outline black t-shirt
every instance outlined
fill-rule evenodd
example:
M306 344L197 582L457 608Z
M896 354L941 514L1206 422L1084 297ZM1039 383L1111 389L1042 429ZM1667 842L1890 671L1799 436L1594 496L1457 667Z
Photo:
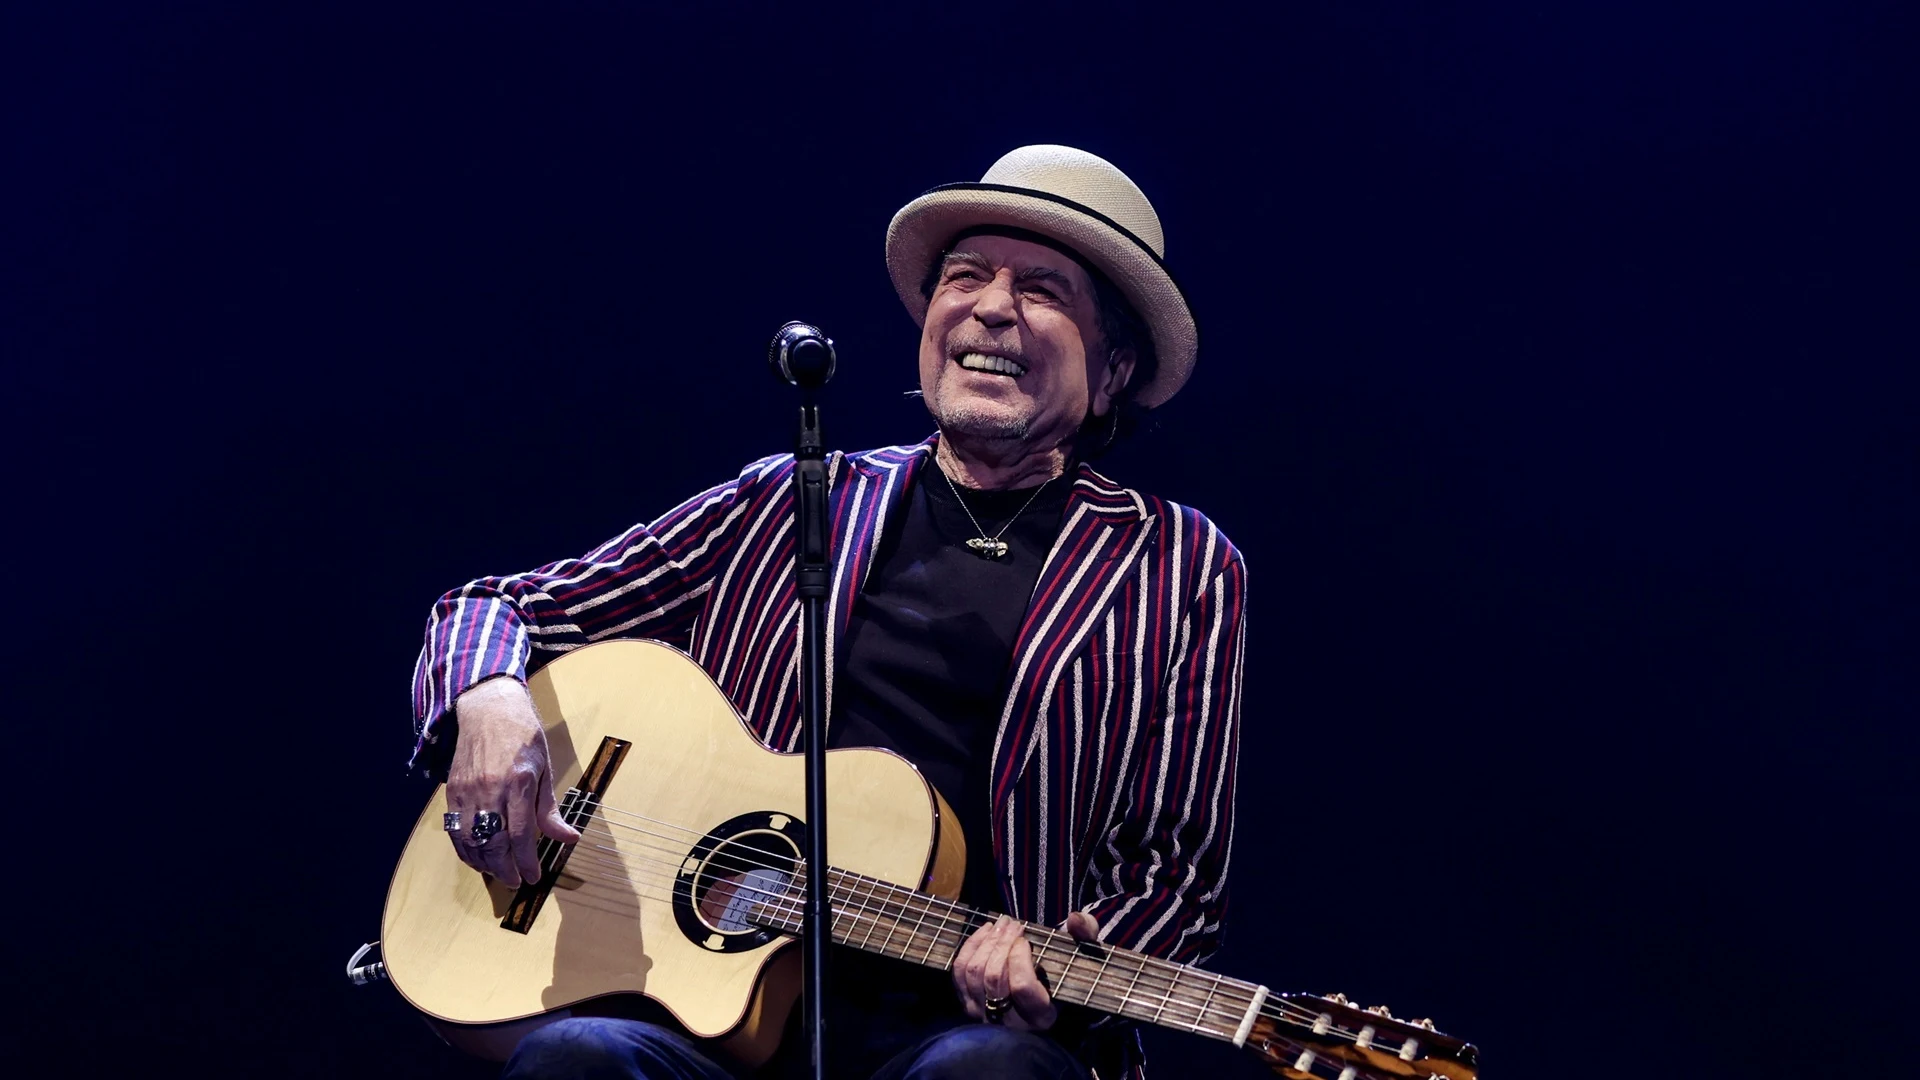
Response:
M966 837L968 856L962 899L989 910L1004 910L988 827L989 756L1007 690L1012 649L1043 564L1060 529L1071 480L1061 476L1040 487L997 492L954 491L935 463L922 471L898 517L890 523L844 634L828 741L831 747L878 746L896 751L916 765L952 806ZM829 1050L839 1071L859 1076L922 1038L964 1019L947 973L838 948L831 965ZM1008 543L1006 556L987 560L964 545L982 531Z
M1043 564L1060 527L1070 484L1060 477L1040 487L997 491L954 490L936 464L930 464L915 484L901 520L884 538L865 587L856 600L843 641L844 668L836 681L836 711L830 725L829 744L834 747L871 746L894 750L915 764L955 810L967 840L968 872L961 899L990 910L1004 910L987 827L990 754L1007 688L1013 646ZM983 530L1007 544L1005 556L986 559L965 546Z

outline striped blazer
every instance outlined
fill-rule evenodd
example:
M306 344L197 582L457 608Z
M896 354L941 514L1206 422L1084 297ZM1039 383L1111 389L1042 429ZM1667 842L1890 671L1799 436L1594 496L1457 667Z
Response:
M1099 920L1104 940L1186 963L1205 959L1219 944L1229 863L1245 626L1243 561L1211 521L1192 509L1125 489L1081 464L1066 506L1062 530L1045 563L1018 635L992 750L991 841L1009 914L1050 925L1079 908ZM502 672L519 677L560 653L607 638L642 636L680 646L711 674L766 746L796 751L800 739L798 678L799 604L794 580L793 457L785 455L754 462L739 475L586 554L523 574L481 579L448 593L435 604L415 674L416 764L440 773L453 739L439 739L434 728L460 691ZM906 494L932 455L934 439L920 444L828 458L835 583L829 605L829 716L835 651L886 528L898 525Z

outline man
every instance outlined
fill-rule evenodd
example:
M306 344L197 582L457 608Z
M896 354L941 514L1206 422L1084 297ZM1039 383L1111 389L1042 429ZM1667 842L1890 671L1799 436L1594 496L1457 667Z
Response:
M1160 222L1139 188L1106 160L1063 146L1027 146L1006 155L977 183L937 187L901 209L888 231L886 261L901 298L921 326L919 385L939 433L922 444L830 458L835 583L829 610L829 744L887 746L912 760L954 806L969 845L966 902L1186 963L1216 949L1224 910L1244 635L1244 568L1236 549L1199 512L1117 486L1084 464L1130 424L1129 414L1161 405L1183 385L1195 363L1196 329L1185 300L1163 265ZM537 837L578 838L557 812L542 729L522 680L531 667L593 640L642 635L685 648L714 678L767 746L794 751L800 739L790 455L769 459L586 555L526 574L479 580L441 598L416 672L417 762L445 775L451 811L500 814L506 829L484 843L453 833L459 857L511 886L538 876ZM1006 920L975 933L934 987L905 966L842 951L835 954L831 1028L837 1075L1069 1077L1137 1068L1137 1041L1119 1025L1057 1010L1017 928ZM645 1021L572 1018L528 1035L508 1065L508 1076L725 1077L685 1038Z

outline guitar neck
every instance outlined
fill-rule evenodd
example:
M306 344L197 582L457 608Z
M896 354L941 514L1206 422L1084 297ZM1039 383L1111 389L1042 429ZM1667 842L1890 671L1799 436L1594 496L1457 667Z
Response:
M1237 1043L1242 1040L1268 995L1264 987L1103 944L1078 942L1064 931L1022 922L1025 937L1055 999L1136 1020ZM829 893L835 943L939 969L947 969L969 935L1000 917L960 903L941 899L870 877L830 868ZM752 905L751 921L785 933L799 934L803 920L804 874L796 877L789 891Z

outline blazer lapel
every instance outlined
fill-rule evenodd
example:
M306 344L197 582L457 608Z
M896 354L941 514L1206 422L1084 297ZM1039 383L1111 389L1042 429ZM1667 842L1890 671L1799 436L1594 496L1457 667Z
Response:
M1018 780L1034 750L1041 710L1066 666L1111 604L1118 586L1137 563L1152 536L1156 522L1136 493L1118 486L1083 464L1067 504L1062 532L1046 560L1014 647L1009 684L993 746L992 803L996 820L1014 783ZM1002 840L995 829L996 854Z
M833 544L833 584L829 602L827 656L827 716L833 716L833 691L839 663L839 645L849 624L855 601L866 581L886 528L899 520L898 512L921 469L931 456L934 438L917 445L842 457L838 476L830 476L830 515Z

